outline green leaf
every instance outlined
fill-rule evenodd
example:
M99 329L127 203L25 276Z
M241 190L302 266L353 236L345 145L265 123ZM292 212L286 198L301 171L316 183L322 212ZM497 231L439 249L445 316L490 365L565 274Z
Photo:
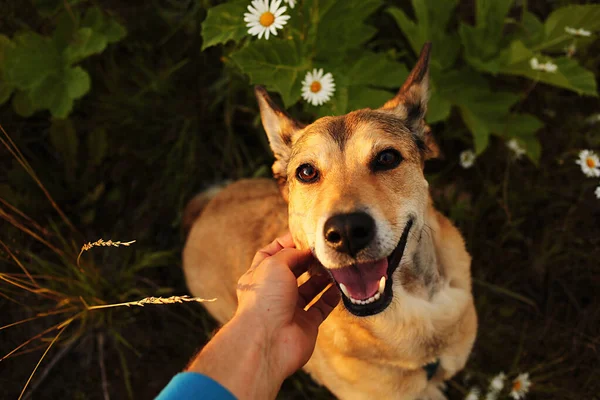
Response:
M563 7L552 12L545 22L545 40L533 49L535 51L543 50L552 51L563 51L565 47L577 39L577 46L582 47L588 45L595 39L594 34L589 37L575 37L565 32L566 27L578 29L581 28L593 32L600 30L600 5L575 5Z
M526 46L526 47L530 48L539 44L544 41L545 36L544 25L540 19L534 14L530 12L525 12L519 25L518 26L519 30L516 35L515 39L521 40Z
M15 45L14 47L5 47L4 52L4 77L6 81L20 89L29 89L38 85L49 75L58 72L62 65L62 60L59 53L50 39L39 35L33 32L26 32L16 35L13 41Z
M66 60L69 64L76 63L94 54L101 53L107 47L108 43L105 37L96 33L89 27L81 28L75 33L71 42L64 51L64 55Z
M17 91L15 95L12 99L12 103L14 111L19 115L23 117L29 117L34 114L37 109L34 105L29 96L29 93L25 91Z
M431 0L412 0L412 4L415 11L416 21L411 20L401 9L394 7L387 8L387 11L394 19L411 45L414 52L418 54L425 42L430 41L433 43L434 49L432 53L432 62L437 63L444 69L453 65L458 55L460 43L456 34L447 32L446 28L451 18L454 14L454 10L459 0L447 0L443 1Z
M74 15L64 10L57 18L56 23L56 27L52 35L52 39L56 47L59 51L63 51L69 44L73 40L75 33L79 27L80 21L79 14Z
M301 82L311 66L309 60L304 59L302 51L302 42L297 38L284 40L277 38L268 41L260 40L250 42L241 49L232 54L231 58L241 69L245 73L249 75L252 84L260 84L266 86L270 90L277 92L281 95L286 108L297 102L301 95Z
M465 49L465 58L469 64L479 70L487 71L496 74L499 68L499 63L495 58L502 47L504 22L507 14L512 4L513 0L478 0L476 3L476 25L472 26L461 23L459 30L460 37Z
M36 109L49 109L54 117L59 118L66 118L72 109L73 103L73 99L68 96L67 88L63 79L63 74L57 73L50 75L39 85L34 88L31 92L30 97Z
M438 122L446 120L449 116L451 111L451 102L438 95L432 90L428 104L428 108L426 116L426 120L428 124L432 124Z
M85 95L90 89L91 83L90 78L87 72L82 68L78 66L74 68L70 68L65 71L65 81L67 89L68 96L74 99L77 99Z
M117 42L124 38L127 33L126 29L113 18L104 15L100 8L94 7L88 9L83 19L81 26L85 28L91 28L95 35L101 36L108 44Z
M202 32L201 34L203 39L202 50L215 45L227 42L231 40L237 42L246 36L248 29L244 20L244 15L250 2L245 0L232 1L213 7L208 10L206 18L202 24Z
M548 72L531 69L530 60L537 55L532 51L526 48L524 44L518 40L511 43L510 47L506 52L502 60L503 64L500 68L500 72L504 74L523 76L531 79L574 91L581 95L598 96L597 92L596 81L593 73L579 65L576 60L564 57L553 60L547 57L537 56L538 60L542 63L549 60L558 66L556 72Z
M375 109L380 107L394 96L394 93L389 91L373 88L366 86L350 86L348 89L348 96L347 111L355 110L365 108Z
M434 73L436 89L442 98L457 106L464 121L473 136L475 152L480 155L487 146L491 134L503 134L506 128L506 118L512 105L518 101L519 97L513 93L492 91L487 81L480 75L469 69L465 69L458 71L450 71L443 74L443 80Z
M118 23L115 19L111 18L105 24L101 31L105 36L109 44L111 43L115 43L123 39L127 35L127 31L124 26Z
M514 137L525 149L527 155L535 165L538 165L541 153L541 147L535 133L544 126L543 122L531 115L527 114L511 114L507 119L507 127L504 136L507 140Z
M64 49L63 54L68 64L76 63L94 54L102 53L110 43L117 42L127 35L125 28L112 18L104 16L101 10L97 7L93 7L88 10L85 15L79 29L75 30L68 20L62 19L55 32L55 40L59 46Z
M313 0L309 6L313 12L310 16L312 27L307 41L315 46L317 60L329 60L344 56L351 49L358 48L373 37L377 31L375 27L365 24L364 21L379 8L383 5L383 0L364 0L358 1L336 0Z
M50 128L50 140L54 148L60 156L65 166L65 170L71 179L73 179L76 166L77 166L77 160L78 140L75 128L71 120L69 119L54 119Z
M75 68L69 68L57 74L50 75L38 86L33 89L31 93L31 98L36 108L44 108L49 109L54 117L59 118L66 118L71 111L73 106L73 100L82 96L90 90L90 79L88 74L80 67Z
M385 88L399 88L407 77L409 72L405 65L396 61L392 60L382 53L375 53L362 50L355 58L353 53L347 62L341 63L350 68L344 68L341 72L346 79L349 85L370 85Z

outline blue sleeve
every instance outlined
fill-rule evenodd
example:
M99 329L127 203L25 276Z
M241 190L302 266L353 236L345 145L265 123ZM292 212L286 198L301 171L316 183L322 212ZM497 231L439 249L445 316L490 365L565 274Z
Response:
M189 399L208 400L236 400L232 393L230 392L220 384L207 376L198 373L190 372L185 372L175 375L165 388L161 392L155 400L185 400Z

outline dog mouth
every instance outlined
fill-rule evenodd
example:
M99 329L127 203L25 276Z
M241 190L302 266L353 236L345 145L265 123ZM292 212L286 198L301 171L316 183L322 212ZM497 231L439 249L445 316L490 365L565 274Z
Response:
M412 218L406 225L396 247L388 257L370 262L357 264L329 270L339 289L346 309L356 316L368 316L378 314L387 308L393 299L392 282L392 275L398 267L402 258L407 243L408 235L413 223Z

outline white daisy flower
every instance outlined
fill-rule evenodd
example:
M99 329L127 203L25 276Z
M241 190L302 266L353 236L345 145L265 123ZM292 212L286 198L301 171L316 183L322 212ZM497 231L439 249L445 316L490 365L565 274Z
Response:
M251 4L248 8L249 13L244 13L244 21L248 23L245 25L249 28L248 33L261 39L263 34L268 41L270 34L277 35L277 29L282 29L287 22L290 16L284 14L287 9L285 6L281 7L280 6L282 0L273 0L270 4L270 0L253 0Z
M495 392L499 392L504 388L504 384L506 377L506 375L502 372L501 372L491 380L490 385L490 391Z
M323 104L330 100L331 96L335 91L335 83L332 74L330 73L323 74L323 69L318 70L315 68L312 72L308 72L302 82L302 96L306 101L315 106Z
M582 150L579 154L579 159L574 162L580 166L582 171L586 176L591 177L600 177L600 161L597 154L590 150Z
M296 1L297 0L284 0L286 4L287 3L292 9L295 7Z
M531 387L531 382L529 378L529 373L522 373L517 376L513 381L512 391L511 389L510 396L515 400L524 399L526 395L529 391L530 385Z
M598 186L595 190L595 194L598 199L600 199L600 186Z
M466 150L461 152L459 156L460 162L461 167L465 169L472 167L475 161L476 157L475 153L471 150Z
M565 28L565 32L571 35L576 36L588 37L591 36L591 31L586 30L582 28L577 29L570 27L566 26Z
M519 144L517 140L513 138L507 143L507 147L513 152L516 159L520 159L525 153L526 155L526 150Z
M534 70L547 72L551 73L555 73L557 70L557 65L551 62L552 61L548 61L545 63L540 63L538 59L534 57L530 59L530 67Z
M480 395L481 393L479 388L478 387L474 387L472 388L471 388L464 400L478 400L480 399Z

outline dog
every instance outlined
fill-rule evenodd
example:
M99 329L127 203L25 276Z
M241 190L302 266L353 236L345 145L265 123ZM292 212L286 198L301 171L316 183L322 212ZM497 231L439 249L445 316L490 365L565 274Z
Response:
M255 252L289 229L298 248L309 249L335 282L342 300L320 327L315 351L304 369L340 399L445 399L444 382L463 368L476 338L477 320L471 289L470 258L461 235L455 226L434 208L423 170L425 161L438 156L439 150L424 117L427 109L430 44L423 47L417 63L396 95L379 109L363 109L340 116L320 118L308 126L294 120L277 106L261 86L255 89L263 125L275 158L272 168L275 179L244 180L200 194L189 203L183 220L191 227L183 253L183 267L188 288L193 295L219 299L204 306L221 323L228 321L236 310L236 282L249 266Z

